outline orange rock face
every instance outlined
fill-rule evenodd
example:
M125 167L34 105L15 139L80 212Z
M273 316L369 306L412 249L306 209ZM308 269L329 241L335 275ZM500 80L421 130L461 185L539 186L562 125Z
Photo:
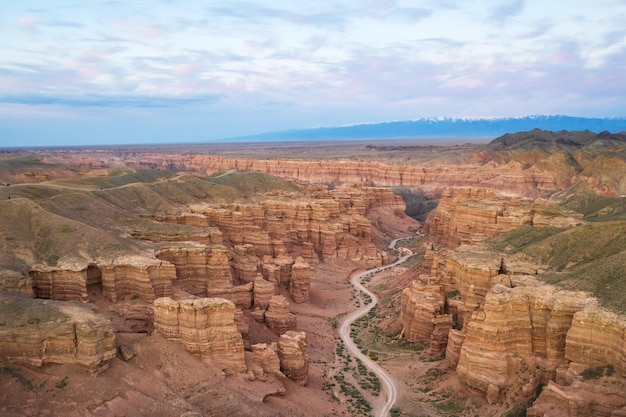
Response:
M289 303L285 297L281 295L274 295L270 300L269 307L264 316L265 322L270 329L279 334L283 334L289 331L292 331L296 329L296 316L289 311Z
M280 336L278 344L278 352L280 360L281 371L288 377L300 385L305 386L308 382L308 367L309 361L307 339L305 332L288 331Z
M403 336L410 341L426 340L430 342L429 354L435 356L442 353L445 349L447 344L448 332L452 326L452 317L448 314L444 314L445 297L442 293L442 287L438 285L426 285L413 281L409 287L404 289L402 293L401 306L401 320L403 327Z
M246 369L243 339L235 324L235 305L229 300L218 298L207 298L175 301L168 297L156 299L154 303L155 311L155 329L171 340L180 341L190 353L198 354L204 361L219 365L228 373L244 372Z
M572 318L587 305L595 302L584 293L555 290L554 287L542 284L527 276L512 276L511 281L512 288L497 283L485 297L484 309L478 309L473 312L466 325L464 339L458 361L457 372L461 380L467 385L488 394L492 392L491 402L498 402L502 393L515 384L522 382L536 385L542 380L553 379L556 375L554 371L556 367L567 365L563 358L563 353L568 351L567 340L573 329ZM528 369L526 373L522 372L524 363L528 364L529 360L536 365L535 369Z
M172 295L172 281L176 280L176 269L171 263L152 258L137 256L125 256L108 263L69 265L62 264L56 267L36 266L28 273L32 280L33 290L36 297L59 300L89 302L87 290L88 285L97 285L102 287L102 291L104 296L115 302L121 297L128 296L135 296L149 303L159 297Z
M298 257L292 267L292 272L289 284L289 293L295 303L303 303L309 301L309 293L311 277L311 268L309 264L305 262L302 257Z
M616 372L626 377L626 320L614 313L598 307L589 307L575 313L573 317L571 327L567 333L565 344L565 358L573 363L589 367L607 365L611 364Z
M534 170L525 170L520 166L513 164L506 168L493 164L417 165L413 164L399 165L367 160L324 160L322 164L317 160L295 159L276 159L268 160L199 155L193 156L183 156L143 155L137 165L154 167L158 166L169 167L173 158L177 159L177 166L211 174L232 169L260 172L284 178L293 178L311 183L326 184L356 183L371 186L383 186L420 185L424 190L436 191L451 186L460 187L479 186L515 192L521 195L535 195L555 191L558 186L555 177L546 172Z
M241 249L235 249L235 268L237 277L243 281L253 281L258 268L250 257L255 256L261 259L265 256L277 257L285 251L292 251L296 247L309 258L311 250L318 255L316 260L349 259L365 262L373 266L382 264L382 256L371 243L371 224L364 215L368 207L384 203L385 199L392 199L395 204L401 204L390 190L366 193L362 188L358 188L352 193L340 194L334 199L332 193L321 195L319 199L300 201L264 201L254 204L228 204L215 206L203 205L194 205L190 207L192 211L203 214L207 218L210 225L218 227L223 233L225 243Z
M493 190L485 189L456 189L448 188L442 193L442 197L437 208L427 221L427 228L430 235L439 240L448 248L454 248L463 244L474 244L486 238L496 236L504 232L512 230L523 225L563 227L582 223L582 215L550 207L547 203L539 204L537 200L497 194Z
M111 321L97 314L90 307L70 303L32 299L0 292L0 314L4 325L0 327L0 360L40 367L46 364L79 364L92 373L100 373L108 368L108 361L116 356L115 337Z

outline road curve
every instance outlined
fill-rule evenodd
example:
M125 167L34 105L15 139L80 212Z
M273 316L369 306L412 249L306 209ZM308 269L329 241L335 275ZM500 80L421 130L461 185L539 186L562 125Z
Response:
M345 317L342 321L339 330L339 335L349 352L354 356L360 359L364 364L368 368L377 375L381 382L382 388L386 395L386 402L383 407L376 411L376 415L380 417L387 417L397 398L397 389L395 384L391 377L374 361L360 351L350 336L350 326L358 319L364 316L376 305L378 300L376 296L361 284L362 278L371 273L377 273L383 270L405 262L411 255L407 255L400 258L395 262L389 265L372 269L356 274L351 277L351 282L354 287L370 296L373 301L369 304L363 306ZM389 248L393 248L400 238L391 242Z

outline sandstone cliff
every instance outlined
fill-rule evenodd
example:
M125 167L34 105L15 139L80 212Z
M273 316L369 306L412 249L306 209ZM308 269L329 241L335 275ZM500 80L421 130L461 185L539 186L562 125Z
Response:
M474 244L486 238L496 236L524 225L566 227L582 223L582 215L561 209L550 203L533 199L501 194L489 189L478 189L474 188L460 189L447 188L443 191L441 199L436 209L428 219L426 224L429 234L448 248L454 248L463 244Z
M300 385L306 385L308 382L308 367L309 361L307 339L305 332L288 331L280 337L278 344L278 352L280 360L281 371L288 377Z
M452 327L453 322L452 316L448 314L444 314L445 297L442 292L442 287L438 285L426 285L413 281L409 287L404 289L402 293L401 304L401 314L400 319L403 326L402 334L407 340L412 341L425 340L430 341L429 355L436 356L445 350L447 344L448 332Z
M245 283L241 285L235 285L227 249L222 245L214 245L209 247L203 246L189 246L174 248L169 248L161 251L156 255L160 259L168 261L175 265L177 278L176 285L188 292L200 297L210 297L225 298L233 302L238 308L249 308L252 303L252 283Z
M180 341L188 352L197 354L205 361L220 366L228 373L244 372L246 369L243 339L235 324L235 305L229 300L218 298L207 298L175 301L168 297L156 299L154 303L155 309L155 329L171 340Z
M115 302L121 297L128 296L135 296L149 303L159 297L172 295L172 281L176 280L176 271L173 264L152 258L132 255L117 258L113 261L88 264L84 263L75 264L61 263L55 267L43 265L34 265L29 272L35 297L59 300L89 302L87 290L88 285L96 285L101 287L104 296Z
M521 195L539 195L557 190L557 180L550 174L536 169L524 170L522 164L512 164L503 168L496 163L452 164L397 164L366 160L332 160L278 159L267 160L261 159L233 158L218 156L194 155L184 156L175 156L181 166L209 174L235 169L245 171L256 171L284 178L293 178L311 183L326 184L354 183L370 186L420 185L426 190L435 192L449 186L464 187L479 185L491 188L517 192ZM138 163L153 167L162 165L165 161L158 155L144 155Z
M69 363L83 365L89 372L100 373L108 368L108 361L116 356L115 339L111 322L107 319L97 314L88 306L56 301L30 299L26 297L0 292L0 360L15 363L20 363L40 367L46 364L62 364Z

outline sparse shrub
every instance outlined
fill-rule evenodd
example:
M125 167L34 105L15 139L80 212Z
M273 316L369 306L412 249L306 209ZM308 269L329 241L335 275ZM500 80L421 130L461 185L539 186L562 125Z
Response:
M612 376L614 373L614 369L613 365L609 365L590 368L585 369L581 374L584 380L595 379L599 378L603 376Z
M402 415L402 411L400 408L396 407L392 407L390 411L391 417L399 417Z

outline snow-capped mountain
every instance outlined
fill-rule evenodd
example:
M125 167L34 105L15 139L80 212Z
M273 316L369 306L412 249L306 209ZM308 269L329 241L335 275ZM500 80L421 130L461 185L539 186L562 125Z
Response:
M626 131L626 118L591 118L556 115L534 115L525 117L495 118L449 118L445 117L433 118L426 118L414 120L358 124L346 126L288 130L234 138L243 141L254 141L321 140L339 140L389 138L431 138L480 137L493 138L504 134L537 129L556 131L565 130L589 130L596 133L604 131L615 132Z

